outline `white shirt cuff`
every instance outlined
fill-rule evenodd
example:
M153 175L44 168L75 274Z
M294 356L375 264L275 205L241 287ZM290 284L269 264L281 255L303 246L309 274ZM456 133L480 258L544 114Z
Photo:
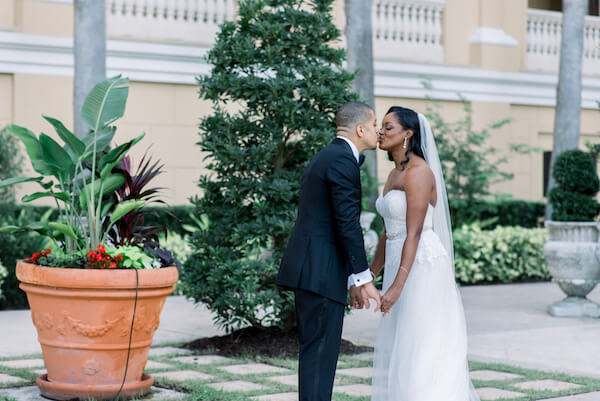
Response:
M359 287L372 281L372 276L369 269L368 268L360 273L352 274L348 277L348 287L349 289L352 285L356 285L358 287Z

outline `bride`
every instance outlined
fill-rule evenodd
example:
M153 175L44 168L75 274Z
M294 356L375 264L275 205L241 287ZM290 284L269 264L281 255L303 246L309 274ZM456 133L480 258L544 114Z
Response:
M375 278L385 265L381 303L382 318L376 340L372 385L372 401L479 401L478 396L471 383L468 370L466 325L462 303L454 278L453 252L447 196L438 154L429 123L423 115L402 107L391 107L385 116L379 136L379 148L388 151L395 164L385 183L383 193L377 200L376 207L385 220L385 229L380 239L371 268L372 274Z

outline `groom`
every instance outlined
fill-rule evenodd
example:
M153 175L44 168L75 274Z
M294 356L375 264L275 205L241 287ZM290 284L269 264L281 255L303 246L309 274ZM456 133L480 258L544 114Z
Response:
M347 288L350 287L352 307L360 307L371 298L375 299L379 307L380 294L373 285L366 257L360 223L361 195L359 164L359 153L366 149L375 149L377 142L376 122L374 111L364 103L352 102L343 105L336 114L337 138L315 156L305 169L302 177L297 221L288 242L278 275L277 284L294 290L300 352L299 359L299 401L330 401L341 340L343 318L347 296Z

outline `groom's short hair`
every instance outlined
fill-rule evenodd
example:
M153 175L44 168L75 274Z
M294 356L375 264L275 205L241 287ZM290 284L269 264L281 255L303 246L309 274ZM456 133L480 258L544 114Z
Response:
M341 106L336 115L336 125L338 130L342 129L351 132L360 124L365 124L371 119L373 110L369 105L361 102L348 102Z

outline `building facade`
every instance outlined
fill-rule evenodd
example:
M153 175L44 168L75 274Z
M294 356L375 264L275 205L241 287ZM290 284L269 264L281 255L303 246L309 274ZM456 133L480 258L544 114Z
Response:
M463 117L461 97L471 103L475 128L510 116L513 122L494 132L489 146L506 151L511 143L522 143L551 151L560 44L561 0L372 0L376 111L379 122L390 105L401 105L423 111L435 100L446 120L453 121ZM205 163L198 146L197 125L200 117L211 112L210 105L198 99L195 77L210 70L202 57L212 45L220 22L236 18L236 1L229 0L106 0L107 24L107 76L123 74L132 80L126 113L117 130L117 141L144 132L148 134L133 154L137 160L152 143L151 153L163 160L167 172L158 178L160 185L166 187L165 198L171 204L182 204L199 191L196 184ZM0 127L11 122L52 135L52 129L42 118L42 113L60 119L70 128L73 124L73 0L0 0ZM589 15L585 20L581 130L581 147L587 141L600 143L600 22L597 0L589 0ZM493 191L510 194L519 199L544 200L544 173L547 156L540 152L527 155L511 154L504 170L515 174L515 179L496 186ZM378 158L379 177L382 183L392 165L381 151ZM344 30L344 0L336 0L335 21ZM423 81L430 82L431 88L424 87Z

